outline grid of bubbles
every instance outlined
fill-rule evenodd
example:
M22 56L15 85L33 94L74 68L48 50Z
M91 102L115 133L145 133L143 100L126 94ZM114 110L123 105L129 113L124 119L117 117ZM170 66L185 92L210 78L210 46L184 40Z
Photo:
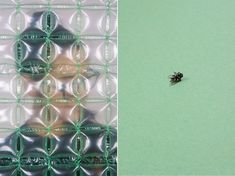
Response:
M110 176L117 175L117 44L117 0L23 0L1 0L0 5L0 176L7 176L60 176Z

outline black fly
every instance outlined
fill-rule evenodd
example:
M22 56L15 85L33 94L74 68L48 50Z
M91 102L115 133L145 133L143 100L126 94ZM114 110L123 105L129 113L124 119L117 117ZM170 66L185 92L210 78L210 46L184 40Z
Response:
M173 85L179 82L180 82L183 77L183 74L179 72L174 72L174 74L170 76L169 75L170 81L170 83Z

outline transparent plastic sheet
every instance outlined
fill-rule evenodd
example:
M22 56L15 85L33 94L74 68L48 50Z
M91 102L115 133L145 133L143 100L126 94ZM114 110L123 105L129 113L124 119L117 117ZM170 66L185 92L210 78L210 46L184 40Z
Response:
M13 175L20 176L50 176L54 175L69 176L87 175L92 176L101 176L117 175L117 109L116 105L117 95L117 0L111 0L17 0L0 0L0 7L0 138L0 176L7 176Z

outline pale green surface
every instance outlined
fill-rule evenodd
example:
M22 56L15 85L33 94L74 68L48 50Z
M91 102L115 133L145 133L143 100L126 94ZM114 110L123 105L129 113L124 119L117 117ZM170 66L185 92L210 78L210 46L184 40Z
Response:
M119 175L220 175L235 175L235 0L119 0L119 7L119 127ZM182 71L186 77L184 81L174 86L169 85L167 76L174 71Z

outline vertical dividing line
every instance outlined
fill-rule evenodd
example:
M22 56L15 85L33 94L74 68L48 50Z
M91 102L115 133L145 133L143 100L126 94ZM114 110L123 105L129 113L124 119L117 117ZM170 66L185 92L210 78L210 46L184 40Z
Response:
M106 175L107 176L111 176L110 171L111 170L107 170Z
M51 171L49 169L47 172L47 176L51 176Z
M46 55L47 67L49 67L48 64L49 61L50 63L51 55L51 46L50 37L49 39L50 34L52 31L52 25L53 21L51 7L51 0L48 0L48 10L46 14L46 23L45 21L46 29L47 36L46 39Z
M49 131L47 135L48 135L46 139L47 158L47 176L51 176L51 157L50 159L51 151L51 130L48 130L49 127L50 129L52 118L52 113L53 113L50 108L52 107L50 106L52 105L48 104L48 97L50 100L50 93L51 89L50 86L54 86L49 83L49 81L50 77L48 76L49 72L50 64L52 58L51 57L51 52L52 48L50 39L49 37L52 29L52 17L51 4L51 0L48 0L48 10L46 18L46 31L47 35L46 40L46 63L47 67L46 86L47 86L46 91L46 99L47 97L46 110L47 128L48 132Z
M46 124L47 122L47 129L49 127L52 119L51 120L51 115L50 106L51 105L47 104L45 106L45 113L44 113Z
M20 21L21 19L16 18L19 17L21 8L20 1L21 0L16 0L16 13L14 17L17 24L16 24L17 26L15 26L17 29L17 33L15 38L17 41L17 43L15 49L17 60L17 66L18 64L21 68L21 64L23 57L23 45L20 40L19 36L20 28L21 25L19 25L18 27L18 22L21 23ZM22 92L22 82L19 70L18 71L18 67L17 69L16 82L16 96L17 100L15 101L17 102L16 105L15 119L17 124L17 127L20 127L21 117L21 108L19 104L21 98Z
M22 92L22 81L19 73L17 73L16 78L16 82L15 87L16 85L16 92L15 90L16 96L16 105L15 103L16 108L14 109L15 111L14 118L15 116L14 121L13 123L18 127L22 126L21 125L21 108L20 104Z
M20 132L17 132L17 140L16 141L17 145L16 143L17 152L20 153L21 151L21 143Z
M20 123L24 120L20 119L22 118L21 115L21 111L22 113L21 108L20 102L17 102L16 107L16 115L15 113L16 117L16 120L15 118L17 127L19 127L19 129L22 124Z
M105 92L108 105L109 107L111 102L110 100L111 88L110 83L109 66L109 62L107 61L110 55L109 50L109 44L110 38L108 36L110 35L109 31L110 27L110 0L106 0L106 5L105 22L105 46L104 51L105 69ZM108 117L107 107L106 110L106 125L110 119L109 115Z
M47 0L48 2L48 6L47 4L48 7L48 11L51 12L51 0Z
M47 72L49 70L51 58L51 44L50 39L47 39L46 44L46 56L47 68Z
M21 172L19 168L16 173L16 176L21 176Z
M21 30L21 24L20 11L21 9L20 0L16 0L16 13L14 17L16 22L15 26L17 31L16 30L16 34L15 38L17 42L15 49L17 59L16 63L17 65L16 70L17 68L16 77L16 92L15 90L16 96L16 107L14 116L15 116L14 120L16 121L17 127L17 131L15 132L17 137L16 142L16 148L18 160L18 164L16 174L17 176L21 176L20 165L21 152L22 148L20 133L21 129L20 125L21 121L21 109L20 105L19 105L22 93L22 82L20 74L21 65L23 54L23 46L20 39L19 34Z
M81 0L77 0L77 14L76 18L77 26L78 27L76 31L77 40L78 39L80 39L81 30L82 26L80 25L84 24L82 22L82 17L81 13L82 15L81 4Z
M109 109L111 105L111 101L110 97L111 95L110 78L109 67L109 63L108 59L110 55L109 51L110 33L110 0L106 0L105 20L105 46L104 51L105 69L105 85L106 103L108 103L108 106L106 107L105 114L105 119L106 129L105 134L106 138L105 145L105 157L108 170L106 172L106 176L109 176L110 174L109 170L110 168L108 160L109 153L110 147L110 129L109 124L108 124L111 118L111 114L109 113Z
M49 136L46 138L46 144L47 152L50 153L51 151L51 140Z
M23 51L22 47L23 49L23 44L21 40L20 41L20 37L17 37L16 42L17 42L15 46L15 50L16 54L15 53L16 58L17 62L16 60L18 66L21 68L21 63L23 59ZM19 70L16 71L19 72ZM17 69L19 69L18 67Z
M21 176L20 166L21 164L20 159L21 161L21 152L22 148L21 144L22 146L21 142L20 133L20 128L18 128L16 132L15 132L17 137L16 142L16 153L18 161L17 164L18 162L16 174L17 176Z
M105 92L108 105L109 108L111 104L110 95L111 97L111 83L109 69L109 60L108 62L110 55L109 46L110 40L109 35L110 37L110 2L111 4L110 0L106 0L106 5L105 22L105 46L104 51L105 69ZM108 108L106 108L106 125L111 118L108 112Z
M21 24L22 22L20 16L21 12L20 14L21 8L20 0L16 0L16 12L15 16L16 26L15 26L17 30L17 36L18 36L21 30Z
M78 169L76 173L77 176L80 176L81 175L80 170L81 170L80 168L80 164L82 155L81 155L83 143L83 138L81 136L81 119L85 118L84 117L84 111L83 107L79 104L79 121L77 121L76 128L77 129L76 136L77 134L76 139L76 143L77 153L78 151L77 156L79 157L77 163L76 163L77 165L76 166Z
M80 138L78 133L77 138L77 142L76 140L77 144L77 147L76 145L77 151L80 151L81 147L81 143Z
M77 157L79 157L76 163L76 169L77 167L76 176L80 176L81 175L80 170L81 170L80 167L81 156L82 144L83 142L81 136L81 127L80 127L82 119L84 118L84 111L80 101L80 92L77 92L76 95L76 105L78 108L78 115L76 112L75 115L79 116L74 118L74 119L78 119L75 124L76 126L76 147L78 154L77 152ZM82 19L81 10L81 0L77 0L77 5L76 12L77 10L76 19L76 25L75 30L76 28L75 34L76 32L76 38L74 50L75 54L75 60L77 68L78 69L77 74L78 74L76 79L80 79L80 64L81 64L79 59L82 56L77 53L80 52L82 46L80 46L81 44L80 38L81 32ZM75 86L74 83L73 86ZM73 88L74 90L74 87Z

